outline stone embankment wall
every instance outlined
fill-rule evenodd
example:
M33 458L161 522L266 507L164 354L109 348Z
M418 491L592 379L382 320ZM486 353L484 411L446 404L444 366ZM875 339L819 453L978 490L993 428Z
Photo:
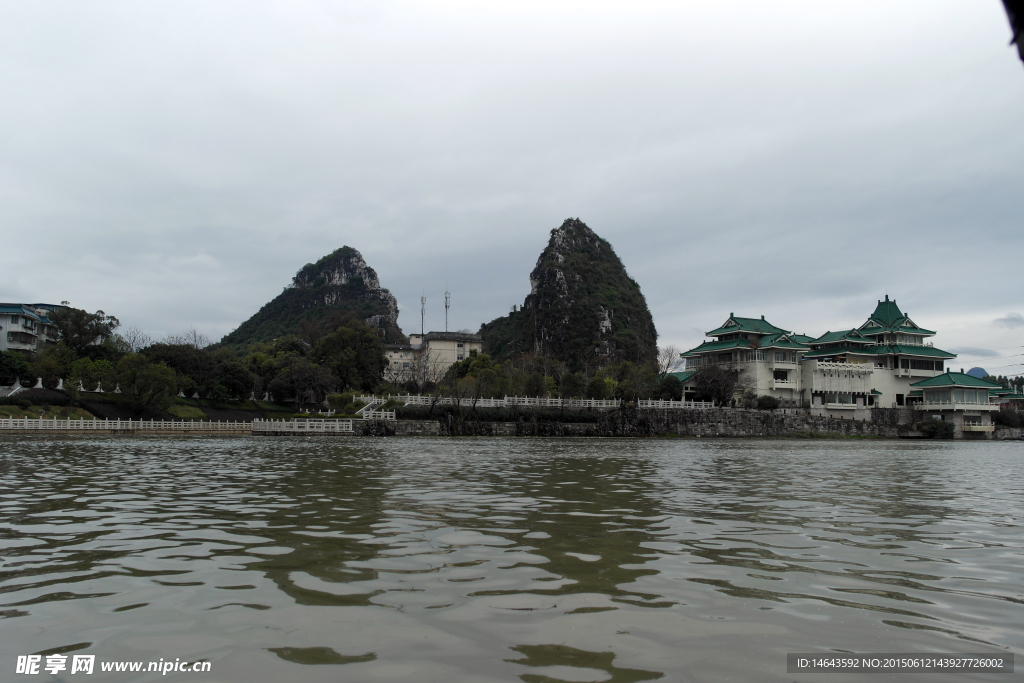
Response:
M896 438L899 431L908 429L901 411L879 411L877 422L785 412L723 408L707 410L671 409L638 410L628 407L621 410L608 411L599 422L589 423L538 422L525 417L516 422L491 422L448 416L442 420L399 420L394 427L394 435L453 436L594 436L598 437L675 435L710 437L741 437L834 435Z
M642 411L649 413L656 433L692 436L752 437L799 435L805 436L834 435L897 438L902 423L894 416L878 422L863 420L757 410L720 408L708 410L685 410L673 409Z

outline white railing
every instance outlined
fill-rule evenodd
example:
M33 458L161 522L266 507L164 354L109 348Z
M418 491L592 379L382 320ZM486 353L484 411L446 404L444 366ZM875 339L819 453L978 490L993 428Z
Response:
M647 400L641 399L636 403L639 408L699 409L709 409L714 408L714 403L710 401L689 401L659 400L655 399Z
M843 363L818 361L816 365L816 369L821 370L830 370L853 371L864 373L871 373L875 368L874 363Z
M932 401L924 401L914 404L914 407L921 410L934 409L970 409L974 410L983 409L999 409L999 404L986 401L982 402L968 401Z
M67 431L95 430L104 431L229 431L233 432L250 431L253 423L240 421L191 421L169 420L50 419L38 418L0 418L0 430L44 430Z
M284 432L302 434L325 433L354 433L353 419L305 419L271 420L253 420L252 425L252 434L273 433L280 433Z

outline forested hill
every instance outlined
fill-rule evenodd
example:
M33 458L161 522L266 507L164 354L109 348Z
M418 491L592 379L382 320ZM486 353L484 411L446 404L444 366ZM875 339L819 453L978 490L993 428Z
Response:
M507 358L526 352L546 356L575 370L585 370L621 361L640 363L655 360L657 356L657 335L651 314L638 284L629 277L622 263L608 242L597 235L579 219L567 219L559 228L552 230L550 239L530 276L531 294L527 296L521 309L483 325L480 330L486 352L499 359Z
M344 246L314 263L308 264L298 271L292 282L281 294L261 308L258 312L221 340L221 345L242 349L254 342L266 342L290 334L302 336L303 329L322 327L339 318L340 314L351 313L371 326L383 331L385 341L398 343L406 340L397 324L398 310L396 298L386 289L381 288L377 273L366 264L361 254L354 248Z

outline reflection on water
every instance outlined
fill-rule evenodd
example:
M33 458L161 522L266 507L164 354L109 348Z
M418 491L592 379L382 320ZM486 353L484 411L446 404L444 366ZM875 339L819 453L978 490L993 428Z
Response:
M328 669L332 680L629 681L722 678L784 680L786 651L955 652L1021 649L1022 449L1019 444L861 442L429 439L75 438L55 442L10 437L0 441L0 671L12 670L16 654L83 652L105 660L210 659L215 680L323 680Z

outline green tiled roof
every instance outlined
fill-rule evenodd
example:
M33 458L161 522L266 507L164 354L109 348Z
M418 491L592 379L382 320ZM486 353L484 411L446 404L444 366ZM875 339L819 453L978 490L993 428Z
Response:
M665 375L676 377L680 382L684 384L691 378L696 374L696 371L686 371L682 372L676 372L668 373Z
M847 354L860 355L887 355L891 353L889 346L867 345L854 347L846 346L836 349L821 349L810 351L804 354L804 357L809 359Z
M814 340L814 338L806 335L800 334L790 334L789 338L793 341L804 344L808 344Z
M956 358L956 355L934 347L898 345L867 345L865 346L844 346L837 349L818 349L804 353L805 358L817 358L844 354L865 355L897 355L949 359Z
M946 373L911 384L911 386L918 387L943 387L956 386L986 388L999 388L1000 385L962 373L956 372L946 372Z
M903 312L899 308L895 300L890 300L886 294L885 299L878 302L875 310L864 324L859 328L869 334L885 331L927 335L935 335L935 331L925 329L918 326Z
M956 358L956 354L953 354L934 347L905 345L892 345L890 353L912 356L924 356L936 358L945 358L949 359Z
M913 390L909 392L908 397L923 397L923 390Z
M710 342L706 342L695 348L680 354L683 357L687 357L715 351L722 351L737 348L748 348L748 344L749 340L743 339L734 340Z
M738 339L736 340L705 342L699 346L680 354L681 357L688 357L701 354L739 348L744 349L751 349L751 339ZM806 345L791 341L785 333L763 335L759 341L759 349L777 348L804 351L808 349Z
M882 395L882 392L878 391L878 390L873 388L871 392L872 395Z
M884 301L879 300L874 312L871 315L869 319L877 322L885 327L890 328L902 321L906 317L897 305L895 300L890 300L887 294Z
M760 348L780 348L802 350L806 350L810 347L804 344L792 341L792 335L786 334L774 334L763 336L760 340Z
M874 340L866 338L855 329L832 332L830 330L810 343L817 344L830 343L838 341L846 341L854 343L875 344Z
M706 337L718 336L738 332L751 332L761 334L785 334L789 332L777 327L767 322L762 315L761 319L737 317L730 313L730 316L724 324L718 328L706 333Z
M996 389L989 389L990 395L1001 399L1002 400L1024 400L1024 394L1019 393L1015 393L1013 389L1003 387Z

